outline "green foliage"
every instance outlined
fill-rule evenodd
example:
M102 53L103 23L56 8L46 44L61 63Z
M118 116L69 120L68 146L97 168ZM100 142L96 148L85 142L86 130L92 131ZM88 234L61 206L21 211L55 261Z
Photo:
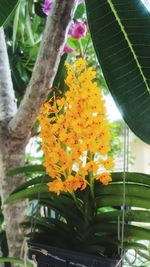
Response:
M144 141L150 144L150 83L150 76L149 72L150 58L150 49L149 51L150 41L149 32L150 18L149 13L140 0L135 0L125 1L122 5L119 0L100 1L96 0L86 0L86 2L88 21L96 53L101 66L110 91L125 120L134 133Z
M5 4L3 0L0 0L0 28L5 22L6 24L11 17L16 8L20 1L21 0L9 0L5 1Z
M44 172L45 174L45 167L44 169L43 165L38 165L39 164L35 165L29 165L22 167L9 170L6 175L8 176L17 175L15 174L26 173L24 174L29 173L33 173L34 171L34 175L36 173L42 173Z
M9 263L18 264L24 266L25 266L25 263L27 267L33 267L34 266L31 262L27 261L26 262L23 260L16 258L6 257L8 258L0 258L0 263Z
M95 181L94 194L94 198L92 197L89 187L82 191L76 191L74 195L64 193L58 196L48 191L47 182L51 180L50 177L43 175L35 178L24 184L10 195L6 201L7 204L19 199L27 198L31 201L38 200L40 208L45 210L45 215L40 216L38 215L36 219L36 232L34 236L35 241L65 248L69 248L74 250L86 252L103 255L110 257L116 257L117 255L118 247L121 247L121 242L118 238L118 222L121 230L123 210L121 208L123 201L123 180L122 182L123 173L113 173L113 181L107 187ZM149 202L150 190L150 176L140 173L126 173L126 204L128 208L124 213L125 221L124 246L127 250L132 248L136 250L147 250L146 244L145 246L138 242L141 240L150 240L150 232L146 227L138 226L137 222L149 222L150 220ZM30 229L30 221L23 224ZM127 224L133 222L137 224L135 225ZM50 235L52 239L48 239Z
M13 18L12 17L5 30L8 49L8 53L12 72L12 76L13 84L17 100L19 105L30 79L32 72L33 67L35 63L39 49L41 39L45 24L45 18L42 18L36 15L34 8L35 2L33 0L29 1L20 1Z

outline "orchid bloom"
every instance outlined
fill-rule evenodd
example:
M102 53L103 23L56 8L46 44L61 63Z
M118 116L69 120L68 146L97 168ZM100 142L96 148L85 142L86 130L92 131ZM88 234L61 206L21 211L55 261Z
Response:
M70 28L68 33L69 33L72 38L73 36L73 38L78 40L82 38L86 35L87 29L86 23L81 21L76 21L71 28Z
M53 2L52 0L45 0L44 3L43 8L42 9L45 14L48 15L51 10L52 10Z

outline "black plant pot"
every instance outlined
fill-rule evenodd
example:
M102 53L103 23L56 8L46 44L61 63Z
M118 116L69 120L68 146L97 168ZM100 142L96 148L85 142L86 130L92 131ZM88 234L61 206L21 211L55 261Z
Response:
M64 249L58 248L51 246L39 244L38 243L28 242L29 253L28 254L30 259L34 260L37 264L38 267L70 267L74 266L87 267L114 267L118 266L118 260L113 260L102 257L87 254Z

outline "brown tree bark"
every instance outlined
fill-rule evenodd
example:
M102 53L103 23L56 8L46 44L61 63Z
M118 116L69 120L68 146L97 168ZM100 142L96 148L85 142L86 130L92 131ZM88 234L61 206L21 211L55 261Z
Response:
M24 240L23 233L19 224L23 221L23 217L27 206L25 201L21 201L8 205L4 205L4 201L8 196L14 189L25 181L24 177L19 175L18 176L8 177L5 175L7 171L15 166L24 166L25 143L20 142L18 139L11 136L8 130L8 120L4 121L6 122L1 122L0 133L0 168L1 178L0 176L1 184L1 195L3 206L3 212L5 220L5 228L7 236L8 243L9 249L9 256L12 257L20 258L20 249L22 245Z
M39 111L39 109L51 87L55 76L60 59L61 51L63 45L65 41L67 28L70 21L71 21L73 12L75 8L75 0L55 0L53 9L50 15L48 16L38 57L34 67L31 79L22 102L18 110L17 107L13 89L9 64L5 41L3 29L0 27L0 174L1 194L2 202L4 203L4 201L13 190L24 181L24 177L21 176L7 177L6 173L9 169L14 168L19 166L23 166L24 162L25 148L30 136L30 132L33 126ZM19 258L23 240L23 235L19 224L23 217L26 207L26 202L16 202L11 205L3 205L3 209L6 226L6 231L9 249L9 256Z
M4 203L4 199L15 189L17 185L21 184L24 180L24 178L19 176L13 177L8 179L5 174L7 170L16 166L24 165L24 159L25 139L24 144L10 135L8 129L8 124L9 122L17 112L17 107L13 89L10 70L5 41L3 29L1 27L0 32L0 175L1 195L2 203ZM8 206L3 205L3 211L5 219L5 227L7 234L8 243L10 252L10 256L16 257L20 258L20 244L22 244L24 239L19 224L22 220L23 215L26 207L26 202L22 201L21 203L15 203Z

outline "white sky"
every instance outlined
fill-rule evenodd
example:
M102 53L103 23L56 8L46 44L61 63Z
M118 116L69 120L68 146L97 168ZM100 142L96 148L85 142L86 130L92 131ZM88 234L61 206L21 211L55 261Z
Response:
M149 11L150 11L150 0L141 0L145 6L146 6Z
M108 119L112 122L114 121L122 118L120 113L117 107L116 106L115 102L114 101L111 96L112 95L108 95L103 98L106 100L106 104Z

